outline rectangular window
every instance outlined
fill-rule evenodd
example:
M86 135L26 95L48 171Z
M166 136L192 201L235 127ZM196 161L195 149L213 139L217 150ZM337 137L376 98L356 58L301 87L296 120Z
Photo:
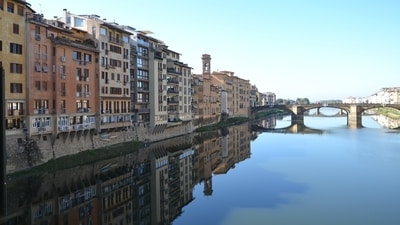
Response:
M19 34L19 25L17 24L13 24L13 33L15 34Z
M4 10L4 0L0 0L0 10Z
M92 61L91 56L91 54L84 54L84 61L87 62L91 62Z
M47 81L43 81L42 84L42 89L46 91L47 91Z
M46 73L48 72L48 68L47 64L43 64L42 67L42 71Z
M21 16L23 16L24 13L22 12L24 11L22 6L18 6L17 9L17 14Z
M100 35L106 36L107 32L107 30L105 28L101 27L100 30Z
M20 83L10 83L10 92L13 93L22 93L22 84Z
M35 88L38 90L42 89L41 88L41 82L39 81L35 81Z
M81 60L81 52L73 51L73 56L71 57L75 60Z
M11 13L14 13L14 4L10 2L8 2L7 5L7 11Z
M2 40L0 40L0 51L2 51Z
M22 69L23 71L22 67L22 64L14 63L10 63L10 73L17 73L22 74Z
M10 43L10 53L18 54L22 54L22 45L14 43Z
M64 97L66 96L66 87L65 83L61 83L61 96Z

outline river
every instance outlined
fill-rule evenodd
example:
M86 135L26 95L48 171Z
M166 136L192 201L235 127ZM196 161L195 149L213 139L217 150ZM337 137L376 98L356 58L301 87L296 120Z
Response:
M240 163L226 174L213 176L213 196L205 196L202 192L202 184L198 184L194 191L195 201L184 208L184 213L172 224L176 225L191 224L216 224L225 225L258 224L263 225L270 224L277 225L302 224L335 225L340 224L363 225L400 225L400 137L398 133L382 128L370 117L363 117L363 129L349 129L346 125L346 118L342 117L327 118L323 117L305 117L305 124L309 127L320 129L324 132L319 134L262 133L251 144L251 158ZM290 118L285 118L276 122L276 128L290 126Z
M306 129L285 130L291 123L289 116L278 119L271 118L260 124L276 129L262 132L249 132L249 125L245 124L216 132L205 133L200 136L187 136L152 144L141 151L88 165L52 173L19 178L10 178L8 186L8 217L0 220L0 224L104 224L153 224L194 225L198 224L223 225L307 224L396 225L400 224L400 136L398 132L384 128L370 116L363 116L363 129L351 129L347 127L345 117L310 117L305 118Z

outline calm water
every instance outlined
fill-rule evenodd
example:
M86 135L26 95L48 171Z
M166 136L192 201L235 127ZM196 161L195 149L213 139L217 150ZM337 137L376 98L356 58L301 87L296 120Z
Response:
M0 218L0 224L54 224L69 225L110 224L219 225L264 225L268 224L277 225L301 224L312 225L346 224L357 225L400 225L400 133L382 127L371 117L363 117L364 129L347 129L345 117L305 117L307 128L294 133L280 128L288 127L291 123L288 117L279 120L271 119L263 121L262 126L277 128L267 132L249 132L250 126L246 124L196 136L190 135L152 144L139 151L87 165L51 173L19 178L11 176L8 181L7 206L7 217Z
M375 121L368 117L363 117L363 123L366 128L360 129L349 129L345 126L347 118L333 118L307 117L304 123L309 127L316 128L326 131L322 134L297 134L265 133L260 134L257 139L251 142L251 158L238 164L226 174L212 176L213 191L212 196L204 196L203 191L203 184L196 185L194 191L195 200L183 209L183 214L173 222L174 225L187 224L214 224L227 225L258 224L262 225L269 224L324 224L381 225L400 225L400 135L381 128ZM277 121L277 127L289 126L290 122L285 117L283 121Z

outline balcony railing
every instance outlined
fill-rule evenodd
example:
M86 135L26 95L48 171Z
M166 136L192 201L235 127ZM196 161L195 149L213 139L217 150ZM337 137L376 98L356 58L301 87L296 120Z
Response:
M50 111L46 108L37 108L39 109L34 109L34 114L48 114L49 112Z
M122 45L123 43L122 39L120 38L113 37L109 37L109 42L110 42Z
M168 80L167 78L167 83L170 83L179 84L179 81L177 79L173 79L169 78Z
M77 113L86 113L91 112L91 109L89 108L78 108L76 109Z
M172 68L168 68L167 71L169 73L174 73L175 74L182 75L182 72L180 71L178 71Z
M172 88L169 88L167 91L167 93L179 93L179 91Z
M167 103L175 104L179 103L179 101L174 99L167 99Z
M10 109L12 110L8 110L8 116L17 116L24 115L24 110L20 109L22 110L14 109Z

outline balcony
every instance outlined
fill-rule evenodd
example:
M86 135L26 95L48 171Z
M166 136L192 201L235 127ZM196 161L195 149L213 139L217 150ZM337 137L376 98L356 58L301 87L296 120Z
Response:
M87 113L91 111L90 108L78 108L76 109L77 113Z
M139 113L150 113L150 109L148 108L140 108L135 110Z
M179 91L173 88L169 88L167 91L167 93L173 93L178 94L179 92Z
M35 115L40 114L48 114L49 112L50 111L46 108L37 108L39 109L34 109L34 113Z
M123 45L123 42L121 38L111 37L110 35L109 39L110 40L108 41L116 44Z
M179 101L174 99L168 98L167 101L168 104L178 104L179 102Z
M179 81L177 79L169 78L167 79L167 83L179 84Z
M15 109L11 109L10 111L9 109L7 115L10 116L17 116L24 115L24 110L20 109L22 110Z
M169 73L174 73L175 74L182 75L182 72L180 71L178 71L172 68L168 68L167 71Z

